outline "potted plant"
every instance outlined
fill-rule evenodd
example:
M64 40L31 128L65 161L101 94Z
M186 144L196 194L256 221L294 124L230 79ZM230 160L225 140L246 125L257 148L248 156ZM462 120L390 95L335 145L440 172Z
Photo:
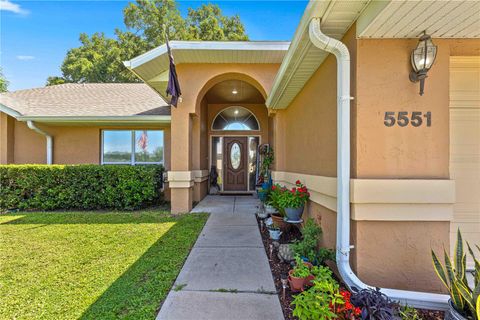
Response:
M273 222L273 223L267 226L267 228L269 232L270 237L272 240L277 241L279 240L282 233L282 232L278 226Z
M449 304L450 308L445 317L446 320L456 320L471 319L476 320L480 319L480 297L478 294L480 291L480 263L476 258L472 249L468 243L466 243L469 252L475 262L474 281L474 288L470 288L466 276L466 254L463 249L464 248L463 241L460 230L458 228L456 246L454 252L454 261L451 260L446 251L444 252L445 260L445 268L440 262L434 251L431 252L435 271L442 282L449 291L450 297ZM477 248L480 252L480 248L477 244Z
M286 216L289 221L300 221L303 213L305 204L309 199L310 195L307 188L298 180L296 182L296 186L289 190L285 188L280 194L278 200L278 205L284 209Z
M291 271L290 269L288 279L290 284L290 288L294 291L298 292L299 291L303 291L306 280L310 275L310 269L308 265L304 263L304 262L299 255L295 256L295 266Z
M270 188L271 184L270 168L274 160L274 156L273 149L268 145L262 145L259 152L261 157L262 157L261 170L261 175L263 176L263 180L262 187L268 189Z
M281 186L277 184L273 186L272 187L269 194L269 198L268 202L270 206L271 206L276 209L271 211L271 216L272 220L283 230L287 229L287 224L284 220L285 215L284 210L280 207L279 202L279 196L287 189Z

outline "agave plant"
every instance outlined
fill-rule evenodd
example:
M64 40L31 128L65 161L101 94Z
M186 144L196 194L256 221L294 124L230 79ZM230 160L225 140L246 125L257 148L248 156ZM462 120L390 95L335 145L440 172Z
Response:
M468 250L473 259L475 264L474 279L474 289L469 287L466 276L466 254L464 251L463 240L459 229L457 232L457 240L454 253L454 261L452 261L444 248L444 254L445 266L442 265L434 251L432 249L432 257L435 270L439 278L449 291L452 303L456 310L468 319L480 320L480 263L476 258L472 249L467 241ZM480 247L476 244L476 248L480 251Z

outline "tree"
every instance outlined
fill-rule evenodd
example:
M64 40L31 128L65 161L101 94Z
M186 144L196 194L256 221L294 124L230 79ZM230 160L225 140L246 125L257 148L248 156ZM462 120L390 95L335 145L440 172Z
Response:
M230 17L223 15L218 5L205 4L196 9L189 8L186 20L181 15L174 0L157 0L153 1L137 0L136 4L131 2L124 10L124 22L128 31L115 30L115 39L106 37L104 33L96 33L90 36L84 33L80 35L81 46L69 50L61 67L62 77L49 77L46 85L51 85L69 82L79 83L98 82L139 82L137 78L123 66L123 62L165 43L163 28L166 26L166 31L170 40L248 40L244 26L238 15Z
M9 83L7 79L5 77L3 73L2 68L0 68L0 93L9 91L8 90L8 87Z

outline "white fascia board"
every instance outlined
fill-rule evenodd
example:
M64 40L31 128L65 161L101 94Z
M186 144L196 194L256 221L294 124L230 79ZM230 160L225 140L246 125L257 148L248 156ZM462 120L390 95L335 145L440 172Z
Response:
M35 121L41 123L94 123L103 122L101 123L110 122L113 124L117 122L128 123L151 123L149 124L158 123L171 123L171 115L147 115L143 116L139 115L135 115L133 116L21 116L17 118L20 121Z
M11 108L6 106L7 105L0 104L0 112L2 112L12 117L18 119L16 118L23 116L20 113L15 110Z
M241 50L246 51L250 50L253 51L287 51L291 42L285 41L170 41L170 46L172 51L179 50L202 50L237 51ZM134 69L158 57L167 53L167 46L164 44L128 61L123 62L125 66L130 69Z
M292 76L295 72L296 67L289 71L287 76L287 70L294 64L298 65L298 61L294 61L293 57L298 50L302 50L306 45L302 39L305 39L304 34L308 32L309 23L313 17L323 17L332 0L324 1L311 1L308 4L294 35L292 42L275 78L271 91L266 100L266 106L269 108L276 109L276 104L288 85L281 87L281 82L283 78ZM310 41L308 37L306 37L306 41Z

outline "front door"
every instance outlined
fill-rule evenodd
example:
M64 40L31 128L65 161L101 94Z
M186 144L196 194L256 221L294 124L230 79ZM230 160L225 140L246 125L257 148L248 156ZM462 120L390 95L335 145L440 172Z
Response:
M224 137L224 162L225 166L224 187L224 191L247 191L247 137Z

